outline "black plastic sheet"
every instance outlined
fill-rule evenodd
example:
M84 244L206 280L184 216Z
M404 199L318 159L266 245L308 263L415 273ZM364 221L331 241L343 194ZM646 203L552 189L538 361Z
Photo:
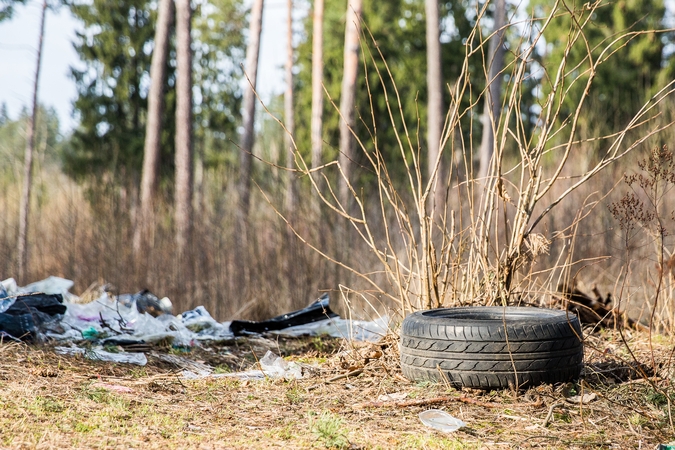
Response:
M257 322L251 321L233 320L230 325L230 330L235 336L239 336L247 334L260 333L271 331L280 330L294 326L307 324L331 318L337 317L339 315L330 310L328 293L323 296L305 308L278 316L267 320Z
M56 319L65 313L67 308L63 303L63 297L59 294L31 293L4 298L7 299L14 297L14 301L12 305L2 313L0 313L0 331L8 334L16 338L24 339L28 339L32 338L41 326Z

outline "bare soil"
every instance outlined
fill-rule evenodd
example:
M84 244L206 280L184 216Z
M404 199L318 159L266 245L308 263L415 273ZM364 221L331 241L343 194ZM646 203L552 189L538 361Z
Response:
M304 448L401 449L546 448L652 448L675 439L672 412L675 396L671 388L673 340L658 336L649 341L647 334L627 331L595 334L586 339L586 365L584 379L577 384L545 385L525 391L460 391L447 386L411 382L402 377L398 368L397 342L392 336L377 344L353 344L330 338L279 339L273 337L235 340L206 348L181 349L162 347L147 348L148 364L144 367L95 361L78 356L58 356L51 345L0 344L0 447L5 448L181 448L217 449ZM271 379L242 381L235 378L184 379L182 372L208 365L221 374L254 368L268 349L304 367L302 380ZM417 415L429 408L442 409L466 422L467 426L449 435L424 426ZM572 403L568 397L577 394L596 394L587 404Z

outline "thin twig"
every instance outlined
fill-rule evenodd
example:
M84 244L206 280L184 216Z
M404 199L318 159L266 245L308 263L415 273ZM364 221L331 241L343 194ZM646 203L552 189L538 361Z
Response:
M418 399L399 401L379 401L359 403L353 406L353 409L380 408L385 407L393 407L400 408L404 407L436 405L445 403L458 402L480 406L487 408L506 408L510 405L491 402L484 402L468 397L462 396L458 397L442 396L425 399ZM528 407L541 407L542 401L540 400L535 402L518 404L519 406Z
M542 426L545 428L548 426L553 416L553 413L555 408L563 405L563 403L559 402L555 402L557 403L553 403L550 407L547 415Z

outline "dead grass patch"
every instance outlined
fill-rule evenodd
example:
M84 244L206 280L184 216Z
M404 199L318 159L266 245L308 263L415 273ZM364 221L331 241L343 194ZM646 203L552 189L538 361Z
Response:
M213 347L176 354L176 350L152 349L145 367L90 361L82 358L57 355L50 346L32 346L14 343L0 345L0 430L0 446L8 448L388 448L411 449L536 448L651 448L674 439L671 407L675 396L671 388L673 340L659 337L653 341L655 367L648 380L632 371L625 343L646 367L653 359L645 333L625 331L623 339L618 332L605 332L587 337L585 379L577 385L545 385L516 394L509 391L459 391L439 384L411 383L400 375L396 339L390 338L379 344L351 344L331 338L280 339L240 339ZM268 348L302 365L307 378L296 380L241 381L231 378L182 379L180 373L188 362L218 367L217 373L254 368L257 360ZM449 436L425 427L416 415L431 407L444 409L469 425ZM595 393L598 399L583 405L571 403L564 398L574 393ZM449 400L432 405L424 402L444 397ZM396 401L386 401L390 394L398 394ZM172 353L173 360L158 357Z

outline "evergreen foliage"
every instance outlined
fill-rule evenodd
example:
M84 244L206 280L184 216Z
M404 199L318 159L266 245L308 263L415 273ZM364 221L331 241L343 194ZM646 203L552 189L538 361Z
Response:
M194 70L193 77L195 88L195 149L203 155L206 167L214 167L222 164L237 165L238 150L234 143L238 142L237 127L240 121L242 92L240 82L243 75L241 65L245 58L245 43L242 31L247 25L246 14L240 0L213 0L201 6L195 14L193 27L194 55L193 62Z
M145 124L146 99L156 12L150 10L150 0L123 0L112 2L101 0L90 1L71 4L72 14L82 22L83 30L78 31L75 48L85 68L72 68L72 75L77 85L78 97L73 107L80 123L73 135L70 151L64 154L64 167L69 174L76 178L106 174L121 180L138 179L142 165ZM174 105L173 96L168 96L162 149L164 154L172 155L174 125L171 119ZM172 162L172 158L163 158L162 165ZM173 84L173 69L169 69L169 78Z
M390 70L401 98L402 108L414 150L425 146L426 102L426 53L424 0L401 0L394 2L365 1L363 7L363 29L361 39L361 58L363 70L359 74L356 103L357 113L357 136L371 149L374 145L375 128L377 144L383 154L399 159L400 152L396 136L402 136L403 128L395 101L395 96L384 61ZM459 74L466 52L463 40L475 24L475 15L470 2L461 0L441 4L441 56L444 83L450 84ZM324 16L324 84L335 105L339 105L343 58L345 21L345 5L341 0L326 0ZM312 22L309 16L305 22L305 33L297 51L298 74L296 90L297 94L296 141L301 153L310 161L311 75ZM336 159L340 117L336 107L326 100L324 106L324 141L328 144L324 149L326 161ZM386 87L396 120L395 125L391 123L384 94ZM471 60L479 74L479 55ZM449 90L445 89L444 106L450 103ZM485 84L483 77L476 77L477 88ZM384 84L379 79L375 65L382 75ZM378 55L378 50L382 53L384 60Z
M25 4L26 0L0 0L0 22L4 21L4 20L12 18L14 12L14 8L16 4Z
M91 2L78 2L71 5L71 10L84 28L78 32L75 47L84 66L71 68L78 90L75 111L80 123L73 135L71 144L63 156L65 171L79 181L103 175L112 180L135 183L139 181L142 166L149 80L156 16L156 2L149 0L121 0L114 2L95 0ZM228 159L222 155L231 153L239 120L241 61L243 57L243 29L245 25L245 14L240 0L218 0L201 4L194 18L193 60L195 91L195 145L207 158L207 162L218 164ZM167 63L167 78L165 84L165 109L163 117L160 174L164 185L173 177L175 120L175 50L171 50Z
M664 46L672 39L672 35L650 31L665 29L664 21L666 11L662 0L645 2L638 0L616 1L603 0L597 9L591 10L586 2L579 0L564 3L573 11L578 23L590 19L584 30L585 39L591 52L592 62L596 62L605 48L610 46L610 50L603 55L601 59L610 58L599 66L587 102L586 118L589 122L589 127L601 129L608 124L612 128L625 125L636 111L666 80L663 73L667 64ZM550 84L563 58L570 35L579 26L571 21L570 14L559 14L544 33L547 44L546 52L541 56L541 63L547 70L547 76L542 77L542 96L550 93ZM585 87L591 62L588 57L588 51L584 40L580 40L570 49L570 57L565 68L566 86L574 83L563 105L566 115L572 114ZM544 0L532 0L536 17L546 17L551 11L551 3ZM630 31L636 33L618 39Z
M5 103L0 108L0 161L7 162L0 165L0 188L6 187L21 180L23 176L23 170L24 154L26 146L26 129L32 114L28 109L24 108L16 120L8 116ZM35 155L34 160L38 166L42 164L56 166L60 149L65 142L59 131L59 124L58 115L54 109L40 105L38 109L35 140Z

